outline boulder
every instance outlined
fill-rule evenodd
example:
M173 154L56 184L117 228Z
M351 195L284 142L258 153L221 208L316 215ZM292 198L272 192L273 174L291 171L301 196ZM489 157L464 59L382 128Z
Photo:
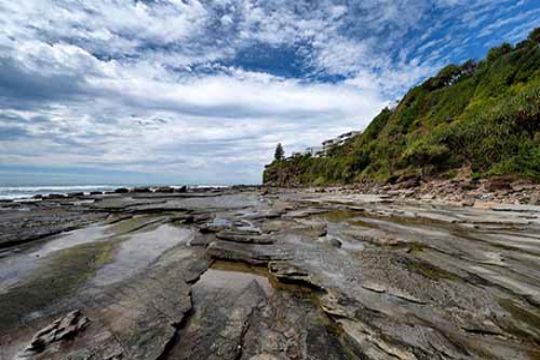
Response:
M155 192L160 193L171 193L175 192L175 189L171 187L167 186L163 186L155 189Z
M529 204L532 205L540 205L540 193L533 193L529 198Z
M72 192L67 194L68 197L80 197L85 195L84 192Z
M151 188L149 187L137 187L133 189L133 192L140 193L149 193L153 192Z
M67 195L59 193L51 193L46 196L46 198L51 199L63 199L67 197Z
M87 317L82 314L78 309L69 313L65 316L56 320L52 323L39 331L35 334L30 343L24 350L24 356L28 357L41 352L45 351L48 346L55 342L71 339L88 326L90 321Z
M337 248L341 248L342 244L341 241L335 238L333 238L329 240L330 245L332 245L332 246Z
M287 262L283 262L270 262L268 266L270 273L277 278L280 282L300 285L311 289L318 290L324 290L324 288L320 281L318 280L312 275L307 271L297 266Z
M510 190L512 189L511 185L513 181L514 180L508 177L497 177L488 180L485 185L486 190L490 192L493 192L503 190Z
M188 191L188 187L185 185L182 186L174 189L175 191L173 192L180 193L187 193Z
M398 188L407 189L419 186L420 184L420 178L416 177L413 177L399 182Z

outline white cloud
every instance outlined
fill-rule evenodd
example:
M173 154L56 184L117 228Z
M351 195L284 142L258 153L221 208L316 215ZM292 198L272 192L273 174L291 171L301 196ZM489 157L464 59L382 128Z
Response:
M415 83L431 74L453 54L462 54L461 46L471 41L471 29L487 21L507 0L486 1L441 0L434 3L421 0L372 0L349 3L325 0L315 2L276 0L261 2L246 0L197 1L165 0L155 2L88 0L83 2L42 0L0 1L0 123L6 130L0 141L0 163L64 165L88 165L159 173L164 172L208 182L216 178L252 182L259 181L262 165L270 159L275 143L282 141L288 151L297 150L348 130L363 128L382 107ZM257 45L266 45L269 60L264 69L254 69L234 57L241 53L248 54ZM304 68L300 75L274 74L272 66L289 66L280 56L296 53ZM493 30L519 19L531 25L531 13L510 15L491 26ZM457 29L451 38L443 32L452 18ZM514 37L526 30L524 26L509 33ZM332 82L324 77L341 76L344 81ZM437 18L430 17L435 9L443 10ZM411 31L425 35L411 37Z

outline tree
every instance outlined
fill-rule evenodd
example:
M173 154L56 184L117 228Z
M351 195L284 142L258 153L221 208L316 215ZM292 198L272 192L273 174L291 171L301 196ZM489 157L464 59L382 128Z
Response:
M282 146L281 143L278 143L276 147L274 155L274 159L277 161L280 161L284 159L284 151Z
M492 62L496 60L502 56L508 53L513 49L511 44L507 43L503 43L500 47L495 47L489 50L487 56L487 60L488 62Z
M535 29L529 34L528 38L529 40L534 42L535 43L540 43L540 27Z

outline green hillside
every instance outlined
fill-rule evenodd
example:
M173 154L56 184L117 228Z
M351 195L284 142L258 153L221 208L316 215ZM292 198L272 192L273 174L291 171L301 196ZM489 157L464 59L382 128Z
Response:
M489 177L499 175L508 175L540 182L540 27L532 32L526 40L514 46L507 44L491 49L485 59L477 63L469 61L461 65L450 65L444 68L435 76L410 90L393 110L385 109L375 117L363 133L353 138L343 145L335 148L325 157L298 156L285 160L275 161L266 167L263 178L264 182L279 185L318 185L363 182L380 182L397 181L415 176L426 178L454 176L459 168L466 166L472 167L474 177Z

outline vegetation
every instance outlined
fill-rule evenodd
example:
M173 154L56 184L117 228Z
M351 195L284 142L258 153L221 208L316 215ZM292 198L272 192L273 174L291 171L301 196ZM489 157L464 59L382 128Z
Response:
M477 63L469 61L461 65L450 65L444 68L435 76L410 90L403 98L395 109L384 109L373 120L364 132L343 145L333 149L329 156L318 158L301 156L270 164L265 170L264 181L287 185L318 185L360 182L392 182L414 177L434 177L457 173L455 169L470 165L476 178L503 175L540 181L540 28L533 31L526 40L514 46L507 44L491 49L485 59Z
M282 146L281 143L278 143L276 147L274 155L274 159L275 161L279 161L284 160L284 151Z

